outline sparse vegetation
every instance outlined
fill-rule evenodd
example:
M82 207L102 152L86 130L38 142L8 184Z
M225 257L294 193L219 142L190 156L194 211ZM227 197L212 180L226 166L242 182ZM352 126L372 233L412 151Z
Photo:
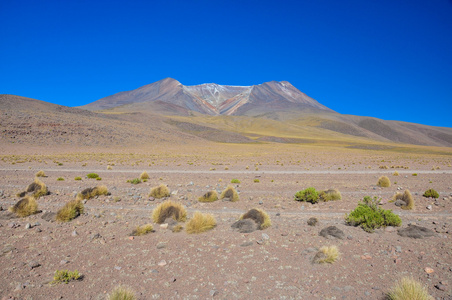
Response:
M113 290L108 296L108 300L134 300L136 299L135 292L129 288L122 286L118 286L113 289Z
M190 219L187 223L186 228L186 232L190 234L195 233L200 233L213 229L216 225L216 221L213 215L209 214L204 214L200 212L195 212L193 218Z
M401 206L404 209L410 210L414 209L415 205L414 200L409 190L405 190L404 193L400 193L398 192L394 195L393 200L393 201L400 200L404 201L406 204L407 205Z
M44 171L42 170L38 171L35 175L37 177L47 177Z
M413 173L412 176L418 176L418 174L417 173Z
M258 179L254 179L254 183L259 183L261 181Z
M183 226L179 224L175 225L172 229L172 232L175 233L181 232L183 230Z
M175 220L179 222L185 222L186 218L186 211L184 207L179 203L176 203L170 200L168 200L163 202L154 209L152 213L152 218L154 223L162 224L167 218L172 218Z
M399 176L398 170L397 172L396 170L393 174L393 176Z
M10 211L14 213L18 216L20 217L24 217L29 216L38 212L38 206L37 202L35 198L30 196L26 196L26 197L20 200L13 206L9 208L9 212Z
M313 204L317 203L319 201L319 197L318 193L315 188L311 187L310 187L306 189L298 192L295 195L295 200L297 201L301 201L310 202Z
M402 277L394 286L388 294L387 297L388 300L433 300L434 298L429 295L426 287L419 282L412 278L408 277Z
M88 178L95 179L99 177L99 175L95 173L90 173L85 176Z
M151 188L150 192L149 197L153 197L157 199L159 199L170 196L170 191L166 185L164 184L160 184L159 186Z
M341 200L342 198L341 193L336 189L330 189L328 190L322 191L319 195L319 200L326 202L328 201L332 201Z
M236 184L240 184L241 183L240 180L236 179L232 179L231 182L231 183Z
M97 196L104 195L110 195L106 186L96 186L98 187L91 188L87 188L77 195L77 199L83 200L84 199L90 199Z
M140 176L139 179L143 180L147 180L151 178L150 177L146 171L143 171Z
M214 190L213 190L206 193L201 197L198 198L198 201L201 202L213 202L218 200L218 193Z
M321 247L315 256L313 260L314 263L324 264L325 263L333 263L336 261L340 254L338 249L337 246L333 245L334 246L325 246Z
M220 196L220 199L226 200L224 199L229 199L229 201L234 202L239 201L239 197L237 191L230 185L224 190L223 190Z
M82 179L82 178L78 176L74 178L74 180L79 181L83 180Z
M36 177L34 180L34 182L30 184L24 192L17 194L18 197L23 197L27 195L29 193L31 193L34 198L38 198L42 196L48 195L49 193L46 185Z
M52 284L66 283L66 284L70 282L70 281L77 280L81 278L81 276L77 270L71 272L67 270L57 270L54 275L53 280L51 283Z
M57 221L64 222L68 222L74 219L80 215L84 212L84 206L81 200L77 199L69 202L61 209L57 212L56 219Z
M247 219L251 219L258 224L260 230L263 230L271 226L271 222L270 218L267 213L263 210L255 208L254 208L243 214L240 218L240 220Z
M431 189L426 190L423 195L424 197L429 198L439 198L439 193L435 190L433 188L429 188Z
M63 177L59 177L58 176L57 181L64 181L64 178Z
M400 226L402 222L399 216L395 214L390 210L385 210L379 207L380 200L376 197L372 198L367 195L350 214L345 216L345 220L348 225L355 226L359 226L363 228L366 232L373 232L374 230L383 226Z
M134 236L141 236L153 231L153 227L152 224L144 224L146 225L139 226L135 229L133 231L131 235Z
M377 186L384 187L390 187L391 185L391 183L388 177L386 176L382 176L378 179Z
M96 179L97 181L101 181L103 179L101 177L97 177Z

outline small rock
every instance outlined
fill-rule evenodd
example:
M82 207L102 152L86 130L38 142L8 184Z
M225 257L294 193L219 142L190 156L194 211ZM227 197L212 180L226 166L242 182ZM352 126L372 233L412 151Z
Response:
M217 294L218 296L218 291L216 290L210 290L209 295L212 297L216 296Z
M257 230L258 226L256 222L255 222L251 219L243 219L245 220L241 220L237 221L231 225L231 227L241 233L249 233L254 231Z
M420 239L436 235L433 231L427 228L415 225L412 225L405 228L401 229L398 230L398 235L405 237L415 238L416 239Z
M396 231L396 228L392 226L387 226L385 229L386 232L392 232Z
M265 240L269 240L270 238L266 233L262 233L262 238Z
M402 251L402 250L401 246L396 246L396 252L401 253Z
M263 201L259 201L258 205L259 203L259 205L263 205Z
M175 190L171 192L171 195L176 196L178 194L178 190Z
M167 262L164 260L163 260L159 262L158 265L158 266L162 267L167 265Z
M71 236L73 236L74 237L78 235L77 231L75 229L73 232L72 230Z
M156 249L162 249L166 248L167 244L166 246L166 243L162 242L159 242L156 247L158 248Z
M258 242L256 243L260 245L264 244L264 241L260 240L255 241Z
M352 235L348 235L347 238L349 240L353 240L353 236Z
M253 245L253 242L249 241L244 243L243 243L239 246L244 247L245 247Z
M134 236L129 236L129 240L134 240Z
M61 260L60 263L60 265L64 265L69 263L69 261L67 260Z
M439 284L435 285L436 288L441 291L446 291L447 287L445 285L441 284Z
M168 223L162 223L164 224L160 224L160 228L165 229L169 228L168 227Z
M149 197L148 201L149 200L150 201L154 201L156 199L153 197Z
M119 271L120 270L123 268L119 266L115 266L114 269Z
M339 229L335 226L330 226L325 228L320 231L319 235L324 237L327 238L334 237L340 239L344 239L345 235L343 231Z
M94 234L93 233L90 237L91 240L99 239L103 237L98 233Z
M36 228L35 231L39 233L43 231L39 228Z
M316 226L318 222L318 219L314 217L312 217L308 219L307 224L310 226Z
M29 229L33 227L32 226L30 223L28 223L25 225L25 229Z
M431 210L432 210L432 205L428 205L426 208L426 209Z
M430 274L434 272L434 270L433 269L429 267L425 267L424 270L427 274Z
M396 200L394 204L399 207L401 207L406 206L406 202L402 200L398 199L399 200Z
M41 264L35 261L32 261L28 263L28 264L31 269L37 268L37 267L41 266Z
M11 228L16 228L20 226L20 225L14 222L10 222L9 224L8 222L8 227Z

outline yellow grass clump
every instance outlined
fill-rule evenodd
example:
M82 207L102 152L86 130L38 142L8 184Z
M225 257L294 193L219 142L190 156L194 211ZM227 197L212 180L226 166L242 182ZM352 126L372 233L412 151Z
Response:
M203 196L198 198L198 201L201 202L213 202L218 200L218 193L214 190L212 190L203 195Z
M81 200L77 199L78 200L73 200L68 202L63 208L58 211L56 216L56 220L62 222L68 222L74 219L80 215L84 212L84 206Z
M263 210L255 208L254 208L243 214L240 218L240 220L247 219L251 219L256 222L259 226L259 229L262 230L267 228L271 226L271 222L270 218L267 213Z
M164 184L160 184L159 186L151 188L150 192L149 197L153 197L157 199L158 199L171 196L170 195L170 191L166 185Z
M336 261L340 254L338 249L337 246L333 245L334 246L324 246L320 248L318 253L315 255L314 260L315 263L323 264L324 263L333 263Z
M319 199L324 202L331 201L341 200L341 193L336 189L330 189L328 190L322 191L319 195Z
M42 196L44 196L48 194L48 190L46 185L40 180L36 177L34 180L34 182L30 184L24 192L18 194L17 196L22 197L24 197L27 193L31 193L33 197L37 199L38 198Z
M212 229L216 226L216 221L212 214L204 214L200 212L195 212L193 218L189 220L186 226L186 230L188 234L196 233L200 233L205 232Z
M172 218L175 220L179 222L185 222L186 218L186 211L184 207L179 203L174 202L170 200L166 200L168 201L163 202L154 209L152 213L152 218L154 222L154 223L161 224L168 218Z
M24 217L29 216L38 212L38 205L36 200L34 197L26 196L26 197L17 202L14 206L10 207L9 210L10 211L14 213L20 217Z
M399 176L398 170L397 172L396 170L393 174L393 176Z
M96 196L105 195L110 195L106 186L96 186L98 187L91 188L87 188L85 189L77 195L77 199L81 200L86 199L90 199Z
M144 224L146 225L139 226L134 230L133 231L131 235L134 236L141 236L153 231L153 227L152 224Z
M44 171L42 170L38 171L35 175L37 177L47 177Z
M237 192L234 188L234 187L230 185L221 193L220 198L221 199L229 198L230 201L233 202L239 201L239 197Z
M147 180L151 178L150 177L146 171L143 171L140 176L139 178L142 180L146 180L145 179Z
M395 285L387 295L389 300L433 300L434 298L430 296L426 287L419 282L412 278L408 277L402 277Z
M122 286L118 286L113 289L113 290L108 296L108 300L134 300L136 299L135 292L129 288L127 287Z
M381 187L390 187L391 185L389 178L386 176L381 176L378 180L377 185Z
M402 209L411 210L415 208L415 205L414 200L409 190L408 189L401 193L397 192L393 197L393 201L400 200L404 201L406 204L405 206L401 206Z

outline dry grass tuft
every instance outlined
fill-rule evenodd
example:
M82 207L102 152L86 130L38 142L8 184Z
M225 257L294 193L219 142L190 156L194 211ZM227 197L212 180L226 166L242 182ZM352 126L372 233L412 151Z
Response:
M389 178L386 176L381 176L378 180L377 185L381 187L390 187L391 185Z
M35 175L37 177L47 177L44 171L42 170L38 171Z
M172 228L172 232L175 233L181 232L183 230L183 226L179 224L177 225L176 225Z
M17 196L22 197L24 197L26 194L31 193L34 198L38 198L49 194L47 187L44 183L37 178L35 178L33 183L30 184L24 192L18 194Z
M134 300L136 299L135 292L129 288L127 287L122 286L118 286L113 289L113 291L108 296L108 300Z
M341 193L336 189L328 189L330 190L322 191L319 195L319 199L324 202L331 201L341 200L342 198Z
M186 211L184 207L179 203L176 203L170 200L166 200L168 201L163 202L154 209L152 213L152 218L154 222L154 223L161 224L168 218L172 218L175 220L179 222L185 222L186 218Z
M198 198L198 201L201 202L213 202L218 200L218 195L216 191L214 190L208 192L201 197Z
M140 176L139 178L142 180L146 180L145 179L147 180L151 178L150 177L146 171L143 171Z
M434 298L429 295L426 287L419 282L412 278L408 277L402 277L395 285L387 295L387 299L392 300L433 300Z
M186 226L186 230L188 234L196 233L200 233L213 229L216 225L216 221L212 214L204 214L200 212L195 212L193 218L189 220Z
M14 213L20 217L24 217L29 216L38 212L38 205L36 200L34 197L26 196L26 197L20 200L13 206L9 208L9 212L10 211Z
M56 216L56 220L62 222L68 222L72 220L80 215L84 212L84 206L81 200L73 200L69 202L63 207L63 208L58 211Z
M159 186L151 188L150 192L149 197L153 197L157 199L158 199L171 196L170 195L170 191L166 185L163 184L159 185Z
M399 176L398 170L397 172L396 170L393 174L393 176Z
M230 200L228 201L234 202L239 201L239 197L237 192L234 188L234 187L229 185L221 194L220 197L220 199L224 199L227 198Z
M131 235L134 236L141 236L153 231L153 227L152 224L144 224L146 225L139 226L134 230L133 231Z
M393 197L393 201L400 200L404 201L406 204L405 206L401 206L402 209L411 210L415 208L415 205L414 200L409 190L408 189L401 193L397 192Z
M247 219L251 219L256 222L259 226L259 229L262 230L267 228L271 226L271 222L270 218L267 213L263 210L255 208L254 208L243 214L240 218L240 220Z
M314 263L320 263L318 264L329 263L333 263L336 261L340 254L338 250L337 246L333 245L334 246L324 246L320 248L318 253L315 256L313 260Z
M96 196L105 195L110 195L106 186L98 186L93 188L88 188L84 189L81 193L78 193L77 198L78 200L89 199L90 199Z

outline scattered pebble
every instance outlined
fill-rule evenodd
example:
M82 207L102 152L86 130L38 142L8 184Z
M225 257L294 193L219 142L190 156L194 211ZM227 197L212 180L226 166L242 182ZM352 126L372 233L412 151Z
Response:
M424 270L427 274L430 274L434 272L434 270L433 269L429 267L425 267Z
M163 260L159 262L158 265L158 266L162 267L167 265L167 262L164 260Z

